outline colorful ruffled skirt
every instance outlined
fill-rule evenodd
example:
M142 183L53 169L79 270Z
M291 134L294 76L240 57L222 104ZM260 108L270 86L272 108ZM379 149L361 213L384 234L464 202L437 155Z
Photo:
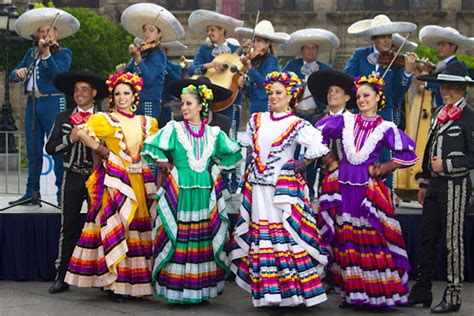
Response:
M121 163L119 158L111 153L106 168L100 165L94 171L86 183L91 204L82 233L71 258L65 280L68 284L83 287L100 287L118 294L134 296L152 295L152 241L151 234L153 221L148 210L152 207L151 202L147 197L147 192L156 191L153 177L149 169L144 166L142 174L128 174Z
M326 176L322 185L318 218L318 226L325 244L329 245L331 255L329 268L332 273L336 288L345 302L354 305L381 308L390 308L407 303L408 285L408 274L410 267L400 225L396 218L391 197L391 192L381 180L370 178L367 186L352 186L345 184L340 184L338 180L338 170ZM353 210L344 210L342 206L342 199L348 199L354 206ZM358 203L359 207L354 205Z
M302 304L309 306L315 305L327 300L326 294L320 279L320 275L324 270L327 259L325 251L321 245L316 225L316 218L305 190L306 184L299 174L295 175L293 171L293 161L288 161L281 170L276 186L266 186L249 183L244 177L243 188L243 200L235 230L230 254L232 271L236 274L236 281L239 286L251 293L254 306L294 306Z
M153 285L157 296L165 298L166 302L177 303L199 303L215 297L223 292L225 278L228 272L229 261L225 249L229 245L230 239L229 229L230 225L226 208L226 198L230 197L221 176L218 167L214 166L211 172L212 183L211 187L197 183L192 187L180 187L178 173L175 167L158 191L157 215L153 232L155 262L153 272Z

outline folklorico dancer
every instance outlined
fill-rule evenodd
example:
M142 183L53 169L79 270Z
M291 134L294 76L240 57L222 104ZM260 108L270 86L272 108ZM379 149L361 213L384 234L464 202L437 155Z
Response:
M133 44L127 48L132 57L128 64L119 64L116 68L117 72L131 72L140 76L144 81L144 86L140 96L141 103L137 109L137 114L149 116L159 119L162 96L162 92L166 73L167 59L159 43L177 40L184 36L185 32L181 24L171 12L159 5L150 3L138 3L131 6L124 10L121 17L121 25L132 35L144 39L139 47Z
M323 181L319 203L318 224L325 245L329 245L331 262L330 267L336 287L342 298L341 308L352 307L390 308L408 303L408 274L410 267L400 226L396 218L390 191L382 180L386 175L399 167L405 167L415 164L418 159L414 153L415 143L391 122L383 120L377 113L384 106L383 79L372 74L356 78L355 83L357 102L360 113L356 115L351 114L331 116L318 122L316 126L321 129L325 141L341 138L342 142L342 154L339 162L329 155L325 160L328 172ZM394 151L393 160L379 165L375 165L382 146L386 145Z
M287 43L282 46L289 56L296 56L289 60L282 70L285 71L291 71L297 74L303 84L304 90L303 95L295 112L297 115L310 121L317 111L321 112L326 109L326 102L318 102L312 97L306 84L309 76L317 71L331 69L330 65L318 61L318 54L324 52L330 52L339 47L340 42L335 34L327 30L316 28L309 28L296 31L290 34L290 38Z
M315 99L320 102L328 105L328 109L325 113L314 116L311 122L314 124L330 116L339 115L351 114L350 110L356 108L355 93L353 87L354 78L341 72L335 71L331 69L316 71L308 78L307 83L310 92ZM342 143L340 138L338 139L329 139L328 146L335 160L340 161L342 154ZM319 196L319 188L322 181L322 176L328 170L320 170L324 168L323 164L319 163L315 166L310 166L307 168L318 167L319 171L317 179L319 180L314 183L314 189L315 196Z
M39 197L40 177L42 167L44 143L54 124L56 114L66 109L66 100L64 94L55 88L53 84L53 79L56 75L68 71L72 60L72 54L69 49L59 46L57 40L65 38L72 35L79 30L80 24L75 17L64 11L52 8L40 8L30 10L21 15L15 25L16 32L25 39L31 40L33 36L38 39L38 47L34 51L31 47L25 54L22 60L11 73L9 79L18 82L22 81L24 85L24 93L28 95L24 117L24 123L28 164L28 176L25 195L9 204L15 204L28 201L33 198L33 201ZM56 180L58 204L61 202L61 187L63 172L62 159L61 155L53 156ZM35 127L36 135L34 135L33 126ZM33 103L35 107L35 113L33 113Z
M232 36L236 27L242 26L244 22L229 16L212 11L200 9L191 13L188 20L189 27L198 37L206 37L211 41L207 44L201 45L196 52L192 63L188 69L189 76L200 75L205 75L208 69L213 68L218 71L222 71L224 66L222 63L212 60L218 56L227 53L234 53L239 47L226 39L226 36ZM233 105L219 112L219 113L228 117L235 128L231 131L231 137L237 139L237 133L240 122L240 115L241 95L238 93Z
M468 37L463 35L457 30L451 27L443 27L435 25L428 25L419 30L419 40L423 43L437 50L438 56L440 60L436 65L434 72L436 74L440 73L445 70L448 64L458 61L458 59L455 54L466 49L474 49L474 39ZM436 107L440 107L444 105L440 91L440 84L435 82L427 82L426 87L432 91L434 99L433 105Z
M327 256L320 244L320 237L316 228L315 215L308 197L306 184L300 174L311 160L316 159L329 152L328 148L322 144L322 135L310 123L292 114L302 92L301 82L295 73L285 72L274 72L267 75L264 88L268 91L270 111L251 115L242 143L248 149L248 168L243 180L243 200L233 237L233 242L230 254L232 271L236 274L236 283L245 290L252 294L253 305L257 307L273 305L280 306L295 306L301 304L308 306L319 304L327 299L320 277L327 262ZM308 147L304 159L294 160L294 155L297 144Z
M472 186L470 179L470 170L474 169L474 114L472 109L465 100L466 86L474 86L474 80L467 76L467 70L463 62L456 61L448 64L445 70L439 75L419 76L418 80L440 84L440 90L444 106L437 109L433 116L424 155L421 173L417 175L420 186L418 198L423 207L421 232L422 244L421 263L418 270L417 281L410 293L409 304L414 305L422 303L425 308L430 307L432 300L431 288L435 270L435 265L440 243L445 243L447 250L447 285L441 302L435 307L431 309L431 313L446 313L460 310L461 302L461 290L464 277L464 246L463 239L465 211L469 204Z
M83 287L100 287L106 290L111 300L117 302L123 302L125 295L137 297L153 294L151 283L153 259L152 246L152 229L153 221L150 212L154 207L152 198L156 191L156 187L153 176L146 163L141 156L141 149L147 136L155 134L158 128L156 119L147 116L135 115L135 111L140 102L139 97L143 84L143 79L131 73L118 73L108 78L107 83L109 89L110 113L98 113L91 116L86 123L76 127L78 136L83 143L100 155L104 155L107 147L110 152L106 161L95 169L86 184L91 202L82 233L71 258L65 280L68 284ZM99 143L100 139L105 142L105 146Z
M153 235L154 254L153 283L156 295L171 303L201 303L223 293L225 276L229 271L229 262L226 252L230 239L229 232L230 224L223 190L225 187L219 169L232 168L242 159L238 143L229 137L217 127L211 127L205 123L212 103L224 100L231 96L231 91L210 83L209 78L205 85L202 80L185 79L169 84L169 93L181 98L181 109L184 120L180 122L171 121L154 136L147 138L142 154L149 163L158 162L159 169L169 174L157 194L157 212ZM168 157L172 157L172 168Z
M280 67L277 59L273 53L272 43L285 43L288 39L290 35L280 32L275 32L272 23L266 20L262 20L256 24L254 29L243 27L236 27L235 33L247 39L244 45L250 51L241 58L247 72L247 80L242 77L240 78L239 85L248 96L250 104L250 114L268 111L268 95L263 85L267 74L280 71Z
M62 190L62 222L59 243L58 257L56 261L57 274L54 283L49 289L49 293L53 294L67 291L70 287L64 281L70 259L82 229L80 214L84 201L88 200L86 182L90 175L93 167L93 155L91 150L78 141L77 134L71 133L74 127L85 123L90 116L98 111L95 101L99 101L108 96L108 91L105 82L107 78L89 71L70 71L56 76L53 83L58 90L73 98L76 106L58 114L54 126L46 144L46 151L51 155L63 155L64 175Z

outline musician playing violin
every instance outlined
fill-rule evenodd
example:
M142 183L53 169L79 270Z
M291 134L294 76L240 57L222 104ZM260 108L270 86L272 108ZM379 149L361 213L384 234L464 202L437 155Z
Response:
M399 106L410 86L416 58L411 55L407 55L405 59L405 66L403 67L393 64L389 69L380 65L379 61L379 57L381 53L390 51L392 47L392 34L412 32L416 29L416 25L408 22L392 22L386 15L378 15L372 19L357 21L348 28L348 33L361 38L370 39L372 46L368 47L355 49L353 54L344 68L343 72L354 77L365 76L375 72L379 77L384 76L385 85L384 92L386 99L385 107L377 113L385 120L388 121L393 121L393 112L395 107ZM390 160L391 154L389 150L384 147L379 156L379 162L385 162ZM391 173L386 179L386 183L391 189L393 185L393 177Z
M281 43L285 42L289 36L282 33L275 33L273 26L270 21L262 20L252 29L244 27L239 27L235 29L236 33L248 39L243 46L252 47L252 50L241 58L247 72L248 78L245 83L241 77L239 85L249 97L250 105L250 114L258 112L264 112L268 111L268 95L263 85L265 78L268 73L277 72L281 71L277 58L272 53L271 42Z
M167 58L160 45L161 41L172 41L184 36L184 30L179 22L173 14L161 6L150 3L138 3L127 8L122 14L121 20L124 27L128 32L135 36L143 39L142 44L138 46L134 44L130 44L128 48L131 58L127 64L122 63L116 66L117 72L130 72L139 75L144 81L144 85L140 95L140 103L136 110L137 114L149 116L153 117L159 120L161 109L162 92L165 78L166 70Z
M28 11L20 16L16 24L16 31L23 38L30 40L32 33L38 40L38 47L34 49L30 48L25 54L22 60L13 70L10 75L10 80L17 82L23 82L24 92L28 97L25 111L24 122L28 163L28 177L25 194L19 199L11 202L9 204L26 203L30 202L34 204L38 203L40 176L42 167L44 140L51 132L57 113L66 110L66 100L64 94L53 86L53 78L57 75L68 71L72 61L72 54L70 49L58 46L58 40L74 34L79 28L79 21L73 16L62 10L50 8L36 8ZM62 159L60 155L53 156L54 163L55 183L58 189L57 194L58 205L61 201L61 187L63 171L62 164ZM71 26L63 29L59 26L69 25Z

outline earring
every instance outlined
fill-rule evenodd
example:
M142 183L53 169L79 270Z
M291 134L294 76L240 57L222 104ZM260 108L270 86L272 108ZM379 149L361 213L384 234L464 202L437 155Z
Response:
M134 112L137 110L137 107L133 102L130 109L133 113Z
M290 113L292 112L292 108L289 106L288 105L285 109L285 112Z

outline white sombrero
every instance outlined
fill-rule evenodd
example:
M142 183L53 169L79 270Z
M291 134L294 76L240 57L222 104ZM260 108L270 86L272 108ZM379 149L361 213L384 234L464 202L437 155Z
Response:
M418 44L412 41L408 40L406 40L401 51L402 52L413 52L417 49L418 45ZM399 34L397 33L393 34L392 35L392 42L398 49L400 46L403 42L405 38Z
M20 16L16 22L15 27L16 32L22 37L26 39L31 39L31 36L37 36L38 27L49 26L59 12L54 26L58 31L58 39L62 39L71 36L80 29L80 22L72 15L62 10L54 8L38 8L29 10Z
M121 24L131 35L138 37L143 37L143 25L148 24L154 24L160 29L162 34L161 41L167 42L177 40L183 37L185 33L184 29L180 23L172 13L160 5L149 3L139 3L130 6L124 10L121 16Z
M275 32L273 26L271 22L267 20L262 20L256 25L255 30L250 28L243 27L239 27L235 28L235 33L246 38L251 38L254 36L261 38L267 39L273 42L279 43L283 43L288 41L291 36L286 33L280 32Z
M243 25L244 21L236 19L232 17L212 11L201 9L192 12L188 19L188 23L189 27L196 35L200 36L207 37L207 26L217 26L226 29L226 35L230 35L233 34L235 28Z
M337 36L333 33L329 31L323 29L315 28L310 28L308 29L303 29L292 33L286 45L284 44L280 47L284 48L288 55L296 56L300 55L301 49L303 45L310 44L314 44L318 45L318 51L331 51L339 46L340 42Z
M419 33L419 38L421 42L433 48L437 49L437 43L440 41L448 42L457 45L459 49L470 49L474 48L474 40L463 35L457 30L453 28L449 27L443 27L435 25L429 25L422 28Z
M412 32L418 27L414 24L409 22L392 22L386 15L380 14L372 19L368 19L355 22L347 30L349 34L360 37L367 37L390 34L399 33Z

